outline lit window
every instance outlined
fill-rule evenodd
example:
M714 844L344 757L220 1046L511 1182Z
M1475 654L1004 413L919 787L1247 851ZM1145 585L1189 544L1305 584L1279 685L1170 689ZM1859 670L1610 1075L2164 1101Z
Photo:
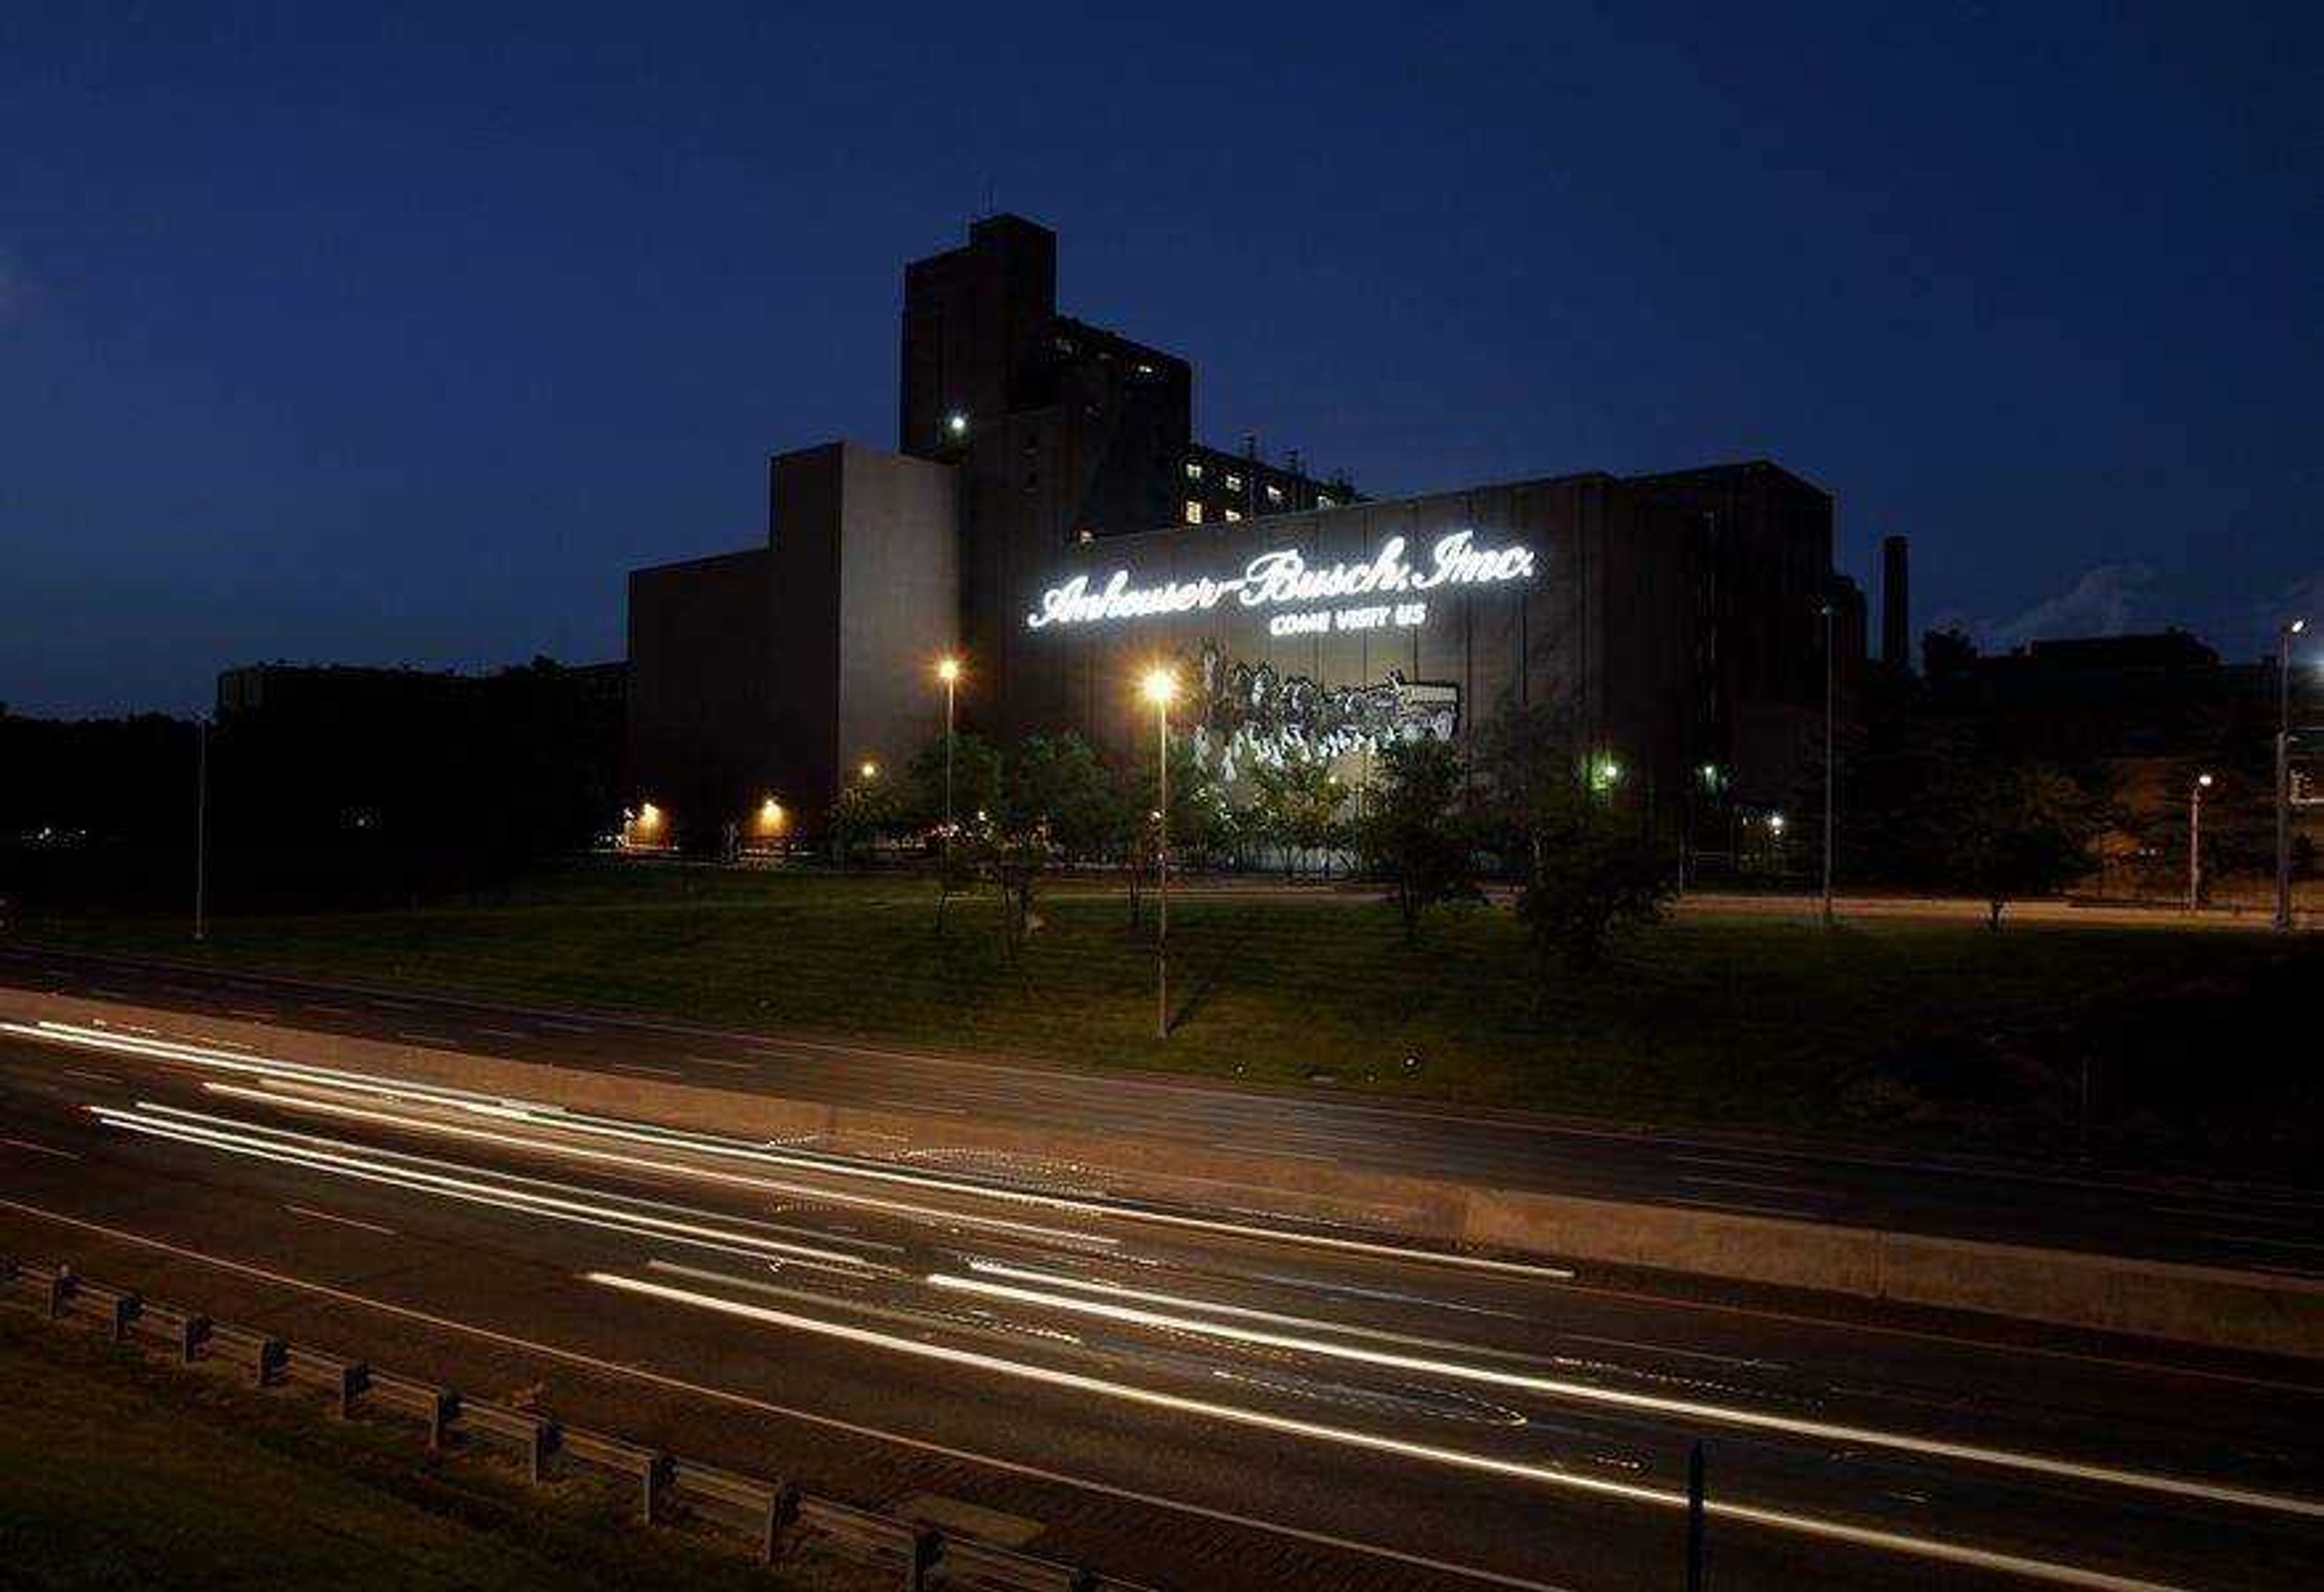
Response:
M1204 505L1200 501L1189 499L1185 502L1184 507L1184 519L1187 524L1200 524L1204 523Z
M1155 373L1155 367L1150 364L1140 362L1135 366L1137 375L1151 377Z
M1204 468L1200 462L1194 460L1187 460L1185 468L1187 479L1196 481L1203 479Z
M1239 492L1244 488L1244 482L1241 475L1230 473L1224 478L1224 486L1229 491Z
M1268 501L1271 504L1279 504L1284 502L1284 492L1279 486L1269 484L1265 489Z
M1240 512L1231 507L1222 511L1224 521L1228 523L1236 523L1240 521L1243 517Z

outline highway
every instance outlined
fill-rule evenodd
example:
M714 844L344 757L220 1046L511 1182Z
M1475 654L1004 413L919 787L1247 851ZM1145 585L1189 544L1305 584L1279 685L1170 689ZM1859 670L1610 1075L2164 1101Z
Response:
M1681 1493L1690 1444L1708 1445L1714 1587L2291 1587L2312 1585L2324 1547L2324 1386L2310 1365L2238 1365L1801 1319L1735 1300L1644 1298L1588 1273L1453 1254L1359 1252L1232 1210L1139 1208L1062 1173L1001 1183L960 1169L936 1143L868 1160L800 1143L747 1143L326 1069L199 1040L198 1023L149 1032L19 1023L0 1031L0 1252L72 1261L89 1274L302 1339L870 1504L931 1497L994 1512L1036 1550L1176 1587L1673 1587L1681 1575ZM416 1001L399 1021L451 1028L449 1006ZM608 1055L615 1035L572 1033Z
M1663 1131L1457 1106L1110 1073L1102 1075L798 1037L766 1036L592 1011L560 1011L7 947L0 949L0 984L457 1051L902 1111L1135 1134L1204 1145L1531 1189L1737 1213L2134 1255L2309 1276L2324 1275L2324 1189L2086 1171L2050 1162L1920 1155L1738 1134Z

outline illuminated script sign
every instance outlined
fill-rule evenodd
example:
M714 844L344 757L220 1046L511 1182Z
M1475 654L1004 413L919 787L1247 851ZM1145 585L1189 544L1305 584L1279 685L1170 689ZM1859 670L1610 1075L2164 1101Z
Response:
M1406 557L1406 539L1392 536L1370 560L1313 565L1296 549L1271 550L1252 559L1239 575L1133 586L1129 570L1117 569L1100 585L1081 575L1043 592L1038 608L1026 616L1030 629L1208 612L1231 597L1242 608L1332 603L1360 597L1390 598L1455 587L1489 585L1530 578L1536 571L1533 551L1520 545L1494 548L1479 545L1474 531L1462 529L1434 541L1425 568ZM1393 600L1346 610L1364 616L1360 629L1381 624L1420 624L1425 604Z

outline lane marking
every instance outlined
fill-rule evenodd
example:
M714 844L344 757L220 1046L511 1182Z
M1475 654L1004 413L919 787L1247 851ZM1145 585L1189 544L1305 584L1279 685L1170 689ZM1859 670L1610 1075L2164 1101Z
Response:
M804 1423L1099 1495L1526 1592L1575 1592L1574 1588L1414 1553L1395 1548L1251 1516L899 1433L685 1379L395 1303L151 1236L0 1197L0 1208L272 1284L300 1291L579 1366L595 1372Z
M1677 1180L1698 1185L1737 1188L1768 1193L1794 1195L1809 1198L1829 1198L1826 1190L1711 1175L1682 1173L1677 1175Z
M1795 1221L1821 1221L1824 1219L1820 1213L1794 1208L1767 1206L1718 1199L1665 1196L1658 1203L1702 1208L1718 1211L1777 1217Z
M924 1279L933 1287L1168 1331L1175 1331L1533 1393L1554 1398L1735 1426L1843 1445L1874 1447L1922 1456L2324 1520L2324 1501L2039 1455L1610 1388L1564 1379L1361 1347L1354 1345L1247 1328L938 1272ZM1164 1296L996 1266L976 1266L975 1270L1095 1291L1185 1305ZM1330 1330L1331 1323L1277 1318Z
M1233 1152L1258 1153L1281 1157L1323 1162L1337 1162L1343 1157L1328 1152L1298 1151L1272 1146L1255 1145L1219 1140L1212 1143L1211 1148Z
M532 1037L524 1032L493 1027L478 1027L474 1030L476 1034L500 1039L516 1041L526 1041Z
M53 1157L78 1161L84 1158L78 1153L15 1137L0 1137L0 1143L37 1153Z
M456 1050L461 1048L459 1040L447 1037L398 1031L392 1035L395 1039L405 1042L437 1048Z
M383 1236L400 1236L394 1228L296 1204L286 1203L281 1207L285 1211L323 1221L355 1227Z
M1364 1450L1671 1510L1685 1510L1690 1501L1684 1494L1464 1450L1449 1449L1194 1398L785 1311L619 1273L590 1271L585 1280L611 1290L886 1351L1138 1404ZM1711 1514L1784 1532L2110 1592L2163 1592L2165 1585L1992 1550L1714 1499L1704 1506Z
M86 1080L115 1085L121 1084L123 1080L113 1075L70 1068L60 1067L56 1069L60 1075L80 1078Z
M696 1054L687 1054L683 1059L688 1062L735 1070L754 1071L758 1070L758 1064L754 1061Z

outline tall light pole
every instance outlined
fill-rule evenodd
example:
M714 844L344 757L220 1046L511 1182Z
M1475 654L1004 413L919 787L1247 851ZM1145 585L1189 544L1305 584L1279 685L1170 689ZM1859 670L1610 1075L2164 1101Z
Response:
M1835 699L1834 605L1828 599L1821 604L1824 662L1824 719L1823 823L1821 871L1821 916L1827 929L1834 925L1833 889L1835 756Z
M954 828L954 756L955 692L963 667L957 658L946 656L938 662L936 670L945 693L944 820L946 847L948 850Z
M2291 866L2292 851L2290 770L2291 719L2290 716L2292 653L2293 640L2305 630L2305 617L2293 619L2282 626L2280 636L2279 682L2279 725L2275 747L2276 885L2273 926L2277 931L2288 931L2292 926Z
M2213 784L2213 775L2205 773L2198 775L2190 787L2190 854L2187 910L2191 913L2199 911L2201 882L2200 842L2201 808L2203 792Z
M1177 679L1168 669L1157 666L1148 672L1142 683L1142 693L1156 708L1157 736L1157 1038L1168 1038L1169 1014L1167 990L1167 900L1169 838L1168 824L1169 801L1167 767L1168 751L1168 709L1178 690Z
M206 901L208 716L198 716L196 842L192 938L197 944L206 939Z

